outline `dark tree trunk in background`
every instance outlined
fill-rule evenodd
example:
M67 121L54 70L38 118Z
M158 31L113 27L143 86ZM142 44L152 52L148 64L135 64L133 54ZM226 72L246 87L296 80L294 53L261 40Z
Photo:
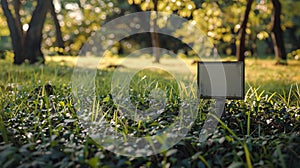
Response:
M239 44L237 45L236 56L238 61L244 61L245 57L245 50L246 52L245 44L246 32L247 24L249 19L249 15L253 1L254 0L247 0L247 4L245 13L239 32Z
M25 40L25 56L29 61L32 64L38 62L44 63L44 56L41 50L42 34L43 27L46 17L47 12L51 4L51 0L38 0L37 6L36 7L32 15L32 16L27 33Z
M20 13L21 1L19 0L15 0L14 2L15 18L14 17L16 25L16 26L18 30L18 32L20 39L19 38L22 48L22 55L24 55L24 45L25 39L23 28L22 26ZM24 62L25 57L26 56L23 56L21 57ZM18 64L20 63L15 63Z
M1 0L1 5L9 27L11 39L12 39L12 44L14 52L14 64L21 65L27 58L31 64L41 61L42 64L44 62L44 58L43 54L41 50L42 34L43 27L46 17L47 12L52 0L38 0L37 5L32 15L31 22L30 20L29 28L27 32L23 32L20 14L20 8L21 4L20 0L15 0L13 3L14 12L15 16L13 16L8 4L7 0Z
M64 43L61 30L61 25L60 27L59 21L57 17L57 13L55 11L55 7L53 3L53 1L51 1L50 10L54 23L56 32L56 46L60 48L63 48L64 50ZM58 52L59 54L63 54L64 53Z
M235 38L231 40L230 45L231 53L229 54L233 55L236 54L237 49L236 42L236 38ZM235 36L235 33L234 28L231 28L231 34Z
M281 64L286 65L287 63L287 57L284 44L283 36L283 32L281 26L281 17L280 19L281 13L281 4L279 0L272 0L273 7L272 24L272 39L274 47L275 56L277 60L277 63L275 64Z
M23 36L24 32L23 32L20 13L20 8L21 4L20 0L15 0L14 2L15 18L14 17L16 25L18 28L19 34L22 38ZM22 39L22 42L24 42L24 39Z
M16 21L17 19L13 17L13 16L8 6L7 0L1 0L1 5L4 12L4 14L7 20L8 26L10 31L10 35L12 40L12 44L14 51L14 56L15 54L14 60L14 64L18 64L18 65L23 63L25 59L24 54L24 48L20 39L23 39L22 33L22 28L19 24L19 26L17 25L21 22ZM14 5L16 9L16 4L14 4ZM18 13L17 11L16 13Z
M158 4L158 0L154 0L153 3L154 1L154 11L152 12L155 12L155 17L154 19L150 19L150 21L152 21L151 27L152 31L151 35L152 47L154 47L153 49L153 53L155 58L154 62L157 63L161 62L160 61L160 53L159 46L160 48L159 40L159 36L157 32L157 20L158 14L157 10Z
M272 40L272 38L270 37L265 40L265 41L268 47L265 49L265 53L268 54L272 54L270 55L274 54L274 46Z

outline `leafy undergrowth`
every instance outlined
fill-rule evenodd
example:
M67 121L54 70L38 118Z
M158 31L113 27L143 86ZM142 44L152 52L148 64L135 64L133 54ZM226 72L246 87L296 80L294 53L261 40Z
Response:
M270 93L250 87L244 100L238 101L226 101L225 110L214 133L209 134L206 141L200 142L200 131L214 101L210 100L201 100L197 118L188 134L177 144L168 150L153 156L136 158L122 156L104 149L95 142L88 136L88 132L78 118L76 104L71 91L71 86L61 78L51 83L27 82L32 76L41 79L40 73L34 74L25 71L37 72L35 68L24 70L19 70L15 73L5 72L1 74L9 84L0 84L0 167L232 167L300 167L300 93L298 85L292 85L290 90L286 94ZM128 130L142 136L148 134L157 132L163 128L167 127L174 121L167 118L174 118L174 113L180 105L180 98L175 96L168 102L168 106L155 123L149 125L129 124L124 128L118 127L120 131ZM114 116L116 109L110 94L100 91L99 101L101 108L107 112L105 119L109 122L115 120ZM131 101L145 108L147 104L142 95L135 94ZM64 70L62 74L58 68L55 73L64 75L72 70ZM20 78L10 79L17 73L20 73ZM45 71L45 77L52 72ZM131 121L122 119L124 124ZM102 77L107 73L102 72ZM102 78L103 82L108 81Z
M186 137L175 146L167 151L150 157L131 158L117 155L102 148L90 139L78 120L74 106L70 86L62 84L57 86L47 85L38 85L30 89L6 88L5 93L1 99L1 128L0 164L4 167L40 167L44 166L65 167L83 166L102 167L196 167L242 167L251 165L255 167L299 167L300 147L300 127L299 123L300 115L299 101L295 101L288 106L276 94L270 95L258 94L257 90L249 91L245 101L227 101L224 113L217 130L203 143L199 143L199 129L206 117L211 101L202 102L198 117L193 127Z

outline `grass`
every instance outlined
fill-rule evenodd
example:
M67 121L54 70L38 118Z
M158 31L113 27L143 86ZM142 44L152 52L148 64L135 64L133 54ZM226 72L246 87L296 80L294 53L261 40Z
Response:
M289 65L287 66L276 66L273 60L248 60L246 63L246 79L247 83L253 86L260 87L264 90L270 91L273 92L275 91L281 93L279 94L283 94L283 92L287 92L289 89L291 84L299 84L300 78L300 73L299 69L300 63L299 61L293 60L289 61Z
M250 86L248 85L257 87L267 91L273 92L277 92L282 94L290 89L290 84L298 84L300 80L300 71L299 69L300 65L300 61L294 60L288 60L288 66L279 66L275 65L276 60L268 59L256 59L250 58L246 60L245 65L245 72L246 86L247 90ZM154 65L157 66L157 65L152 63L152 58L144 57L137 59L128 58L124 63L125 57L104 57L99 66L101 69L105 68L110 65L116 65L120 64L126 66L124 67L132 68L131 66L138 68ZM173 68L171 70L179 72L182 71L181 64L178 64L178 61L170 58L161 59L161 63L160 67L164 68L169 67ZM47 57L46 60L51 61L58 62L62 65L75 66L77 59L74 57L59 57ZM196 74L197 69L197 65L191 63L196 59L190 58L183 59L186 66L190 68L192 73ZM234 60L234 58L224 58L221 60L225 61ZM92 62L99 61L96 57ZM88 67L88 62L87 64L83 64Z
M299 167L300 151L300 91L298 81L300 81L300 62L294 61L289 61L289 66L275 66L271 60L257 60L247 59L246 64L246 91L245 100L235 101L226 101L225 111L220 119L216 118L220 124L204 143L199 142L200 129L208 115L215 116L210 113L214 101L210 100L201 100L196 120L185 138L168 150L152 156L138 158L121 156L104 149L88 136L88 132L78 118L77 113L76 101L73 96L70 83L75 59L71 58L61 61L62 57L50 57L46 66L13 66L7 61L0 60L0 166L5 167L110 167ZM94 108L93 120L97 119L99 112L103 112L100 116L118 132L137 136L154 135L177 120L178 110L182 105L176 86L163 84L173 78L163 71L159 71L160 76L150 71L146 71L135 74L134 79L130 85L131 94L130 100L138 109L143 110L148 108L150 104L147 98L153 89L165 91L167 95L167 106L156 119L139 122L122 116L119 109L115 106L110 94L110 85L113 69L98 70L96 79L97 97L92 103ZM162 68L172 65L174 71L180 69L172 60L162 59ZM111 64L122 62L121 58L111 58L103 62L100 67L106 67ZM195 73L195 65L189 64L194 60L186 59L187 66ZM144 58L144 60L134 64L134 59L131 65L138 65L142 66L141 62L148 65L153 65ZM129 64L123 69L130 69Z

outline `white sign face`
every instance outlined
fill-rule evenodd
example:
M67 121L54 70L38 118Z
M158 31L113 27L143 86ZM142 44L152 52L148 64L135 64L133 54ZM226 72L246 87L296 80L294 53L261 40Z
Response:
M198 62L198 93L201 98L215 98L240 99L244 99L244 62Z

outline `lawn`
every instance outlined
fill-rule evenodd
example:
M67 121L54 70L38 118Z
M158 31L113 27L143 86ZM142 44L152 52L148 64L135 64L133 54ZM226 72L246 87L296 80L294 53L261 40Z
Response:
M288 66L275 66L274 60L262 60L246 59L246 95L244 100L226 100L225 111L219 121L217 129L201 144L199 140L200 129L204 124L214 100L201 100L197 112L197 118L185 138L168 150L152 156L144 157L128 157L116 154L98 145L93 139L88 136L88 132L77 116L78 111L71 87L71 78L76 60L72 57L47 57L47 64L43 66L31 66L27 65L13 66L7 61L0 60L0 129L1 133L0 140L0 166L5 167L110 167L300 167L300 83L300 62L290 60ZM105 111L104 120L111 124L115 131L136 136L155 135L176 120L178 109L184 106L174 87L161 87L157 85L152 86L155 88L159 87L166 90L168 94L167 101L167 106L156 119L143 122L135 122L121 116L110 95L110 82L114 68L105 68L111 65L116 65L122 62L124 58L117 58L113 57L101 62L96 81L97 89L96 107ZM136 75L136 81L131 84L132 95L129 99L140 109L148 108L149 104L144 86L148 86L154 80L161 80L155 75L146 72ZM131 60L124 65L123 69L129 69L131 65L135 67L153 64L146 57L138 62ZM174 71L181 70L180 66L166 58L161 61L161 66L172 67ZM192 65L193 59L184 59L185 63L191 70L192 74L196 75L196 65ZM145 75L150 80L144 80ZM135 83L146 82L140 85Z
M289 91L291 85L299 84L300 78L300 62L296 60L289 60L289 66L275 66L276 61L269 58L267 59L256 59L250 58L246 59L245 66L245 70L246 90L250 86L271 92L278 92L282 94ZM127 58L126 62L124 63L125 58L121 57L104 57L100 62L99 68L104 69L111 65L116 65L120 64L126 67L130 68L134 67L139 69L146 66L158 66L152 63L152 58L146 57L147 56L137 59ZM76 65L77 57L59 57L47 57L46 60L50 62L57 62L62 65L67 65L72 67ZM175 59L168 58L163 58L161 61L161 68L168 67L173 69L170 70L179 71L179 73L182 69ZM190 69L192 73L196 75L197 71L197 65L192 63L198 59L190 58L182 59ZM236 59L231 57L223 59L223 61L230 61ZM95 58L95 61L99 62L100 58ZM83 65L88 66L88 63Z

